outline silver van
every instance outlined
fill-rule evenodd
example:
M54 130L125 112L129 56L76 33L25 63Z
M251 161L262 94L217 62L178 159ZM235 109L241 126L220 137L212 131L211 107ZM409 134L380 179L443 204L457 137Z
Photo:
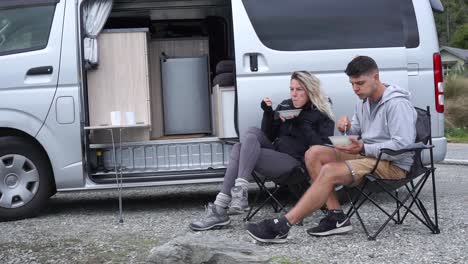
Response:
M308 70L318 75L326 92L333 99L336 116L351 115L356 98L343 71L350 60L357 55L368 55L375 59L381 70L381 79L411 90L414 106L431 108L436 161L444 160L447 144L444 135L444 102L441 60L432 10L442 11L442 6L438 0L364 0L348 1L326 0L199 0L183 1L157 0L24 0L19 1L0 1L0 220L13 220L37 215L55 192L185 184L196 184L222 181L231 148L248 127L260 125L261 114L259 103L264 96L270 96L275 103L288 96L289 74L296 70Z

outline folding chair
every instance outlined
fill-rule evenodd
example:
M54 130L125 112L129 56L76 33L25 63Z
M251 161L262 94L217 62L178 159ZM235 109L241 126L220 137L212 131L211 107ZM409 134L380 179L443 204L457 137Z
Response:
M270 203L275 213L286 212L285 208L286 204L282 203L277 196L281 189L286 188L293 194L296 199L299 199L309 186L309 176L303 164L294 168L291 172L276 179L269 179L266 177L262 179L255 170L252 174L253 178L258 185L259 189L249 210L243 221L250 221L252 217L266 205ZM262 196L266 199L253 211L255 205ZM267 181L271 181L274 183L274 187L270 190L266 185Z
M392 220L397 224L402 224L409 213L431 230L434 235L440 233L438 222L436 190L434 169L433 150L431 131L431 120L429 107L425 110L416 107L417 114L416 133L416 143L412 144L401 150L382 149L377 159L376 164L373 169L364 179L362 184L352 188L345 187L345 190L351 203L351 207L347 213L348 219L355 213L369 240L375 240L378 235L387 225ZM383 154L394 156L409 152L414 152L414 161L410 170L405 178L400 180L384 180L375 175L375 171L381 159ZM387 216L386 220L378 229L375 233L371 235L365 225L363 220L358 212L362 205L367 201L371 202ZM433 220L427 211L425 206L419 198L421 191L429 177L432 176L432 189L434 213ZM396 202L396 209L391 212L388 212L372 198L372 194L384 192ZM430 158L430 164L426 167L422 161L422 150L429 150ZM352 189L359 191L357 195L353 200L349 194ZM399 189L406 189L408 193L403 197L399 197ZM412 208L416 206L418 210ZM419 210L420 215L416 214Z

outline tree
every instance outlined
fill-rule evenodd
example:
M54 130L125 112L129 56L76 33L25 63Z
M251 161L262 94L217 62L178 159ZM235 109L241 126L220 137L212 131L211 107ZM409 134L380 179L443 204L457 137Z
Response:
M452 46L464 49L468 49L468 23L465 23L465 24L459 27L458 28L453 35L453 36L450 43Z
M443 13L435 13L434 15L436 23L437 31L439 37L439 41L441 45L446 45L448 44L453 45L453 39L459 27L467 23L468 23L468 0L442 0L443 5L445 10ZM459 38L458 34L463 34L458 32L457 36ZM463 47L458 45L457 45L457 47Z

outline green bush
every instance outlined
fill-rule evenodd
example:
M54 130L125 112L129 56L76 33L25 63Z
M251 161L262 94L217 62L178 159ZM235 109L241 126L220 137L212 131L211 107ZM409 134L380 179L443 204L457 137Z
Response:
M444 96L445 94L445 116L446 136L450 141L461 142L468 142L468 78L463 75L453 75L446 78Z
M455 99L461 96L468 96L468 71L464 71L457 75L450 75L445 77L444 88L444 93L445 99Z
M468 142L468 129L466 128L446 128L445 134L446 134L447 139L451 142Z

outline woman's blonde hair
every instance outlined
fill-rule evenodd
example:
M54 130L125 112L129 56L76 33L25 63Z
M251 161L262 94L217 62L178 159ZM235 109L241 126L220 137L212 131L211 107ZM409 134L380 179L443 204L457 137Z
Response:
M334 120L334 115L331 109L331 104L327 96L323 92L320 85L320 80L316 76L309 72L305 71L294 71L291 76L291 80L296 80L301 83L301 84L306 90L309 98L312 104L316 106L318 110L328 116L332 120Z

